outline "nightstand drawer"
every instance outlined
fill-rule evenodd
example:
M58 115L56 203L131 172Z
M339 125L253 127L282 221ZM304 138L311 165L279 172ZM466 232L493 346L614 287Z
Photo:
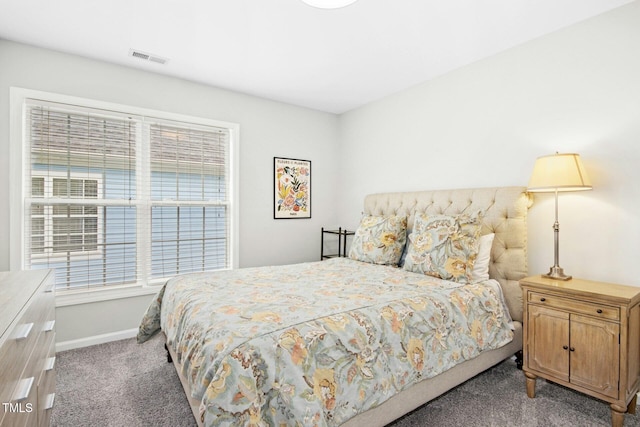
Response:
M614 307L606 305L575 300L537 292L528 292L527 302L559 309L570 311L574 313L606 319L620 321L620 311L619 307Z

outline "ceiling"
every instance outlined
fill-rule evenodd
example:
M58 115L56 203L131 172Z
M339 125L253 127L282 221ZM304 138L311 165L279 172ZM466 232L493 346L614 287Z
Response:
M621 0L360 0L344 8L332 10L314 8L297 0L57 0L0 0L0 38L20 42L195 81L222 88L319 110L339 114L441 75L460 67L630 2ZM164 64L131 56L131 49L168 61Z

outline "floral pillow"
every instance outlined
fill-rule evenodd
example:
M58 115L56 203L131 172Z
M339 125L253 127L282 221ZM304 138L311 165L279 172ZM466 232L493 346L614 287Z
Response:
M461 283L470 283L474 263L478 254L479 244L480 222L481 214L479 212L474 214L461 214L456 216L416 214L413 231L409 236L408 250L403 269Z
M392 265L397 265L400 259L406 240L407 217L403 216L369 216L363 217L358 228L355 233L350 247L349 258L360 261L377 264Z

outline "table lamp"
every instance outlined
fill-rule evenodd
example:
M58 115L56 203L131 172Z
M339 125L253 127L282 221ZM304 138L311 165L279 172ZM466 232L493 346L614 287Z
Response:
M530 192L551 192L555 193L555 221L553 226L554 234L554 264L550 269L549 273L542 277L560 280L570 280L571 276L565 274L563 270L559 265L559 233L558 210L558 192L591 190L592 186L582 163L579 155L571 153L561 154L557 154L544 156L537 158L527 189Z

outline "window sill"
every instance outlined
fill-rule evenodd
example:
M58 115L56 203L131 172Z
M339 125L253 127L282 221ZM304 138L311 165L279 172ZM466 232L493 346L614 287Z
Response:
M65 291L56 292L56 307L60 307L99 302L110 300L120 299L155 294L161 289L161 284L156 285L144 286L136 285L106 289L101 289Z

